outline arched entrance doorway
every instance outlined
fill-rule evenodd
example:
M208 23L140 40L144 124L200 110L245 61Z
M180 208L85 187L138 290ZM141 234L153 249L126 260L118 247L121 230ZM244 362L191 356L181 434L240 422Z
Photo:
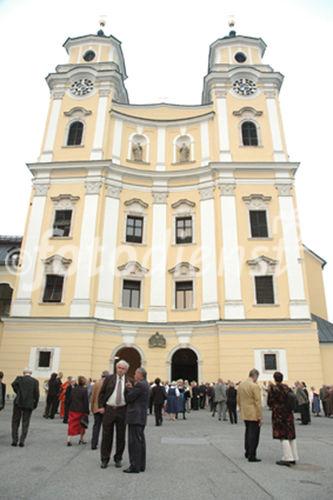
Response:
M171 379L174 380L182 379L190 381L198 381L198 358L196 354L192 349L188 348L180 348L173 354L171 362Z
M116 363L120 360L124 360L128 362L130 366L129 368L128 375L129 377L134 378L134 374L136 369L141 366L142 362L140 354L135 348L129 347L123 347L118 350L114 358L114 364L113 369L115 370Z
M2 317L9 316L13 290L8 284L2 283L0 285L0 317Z

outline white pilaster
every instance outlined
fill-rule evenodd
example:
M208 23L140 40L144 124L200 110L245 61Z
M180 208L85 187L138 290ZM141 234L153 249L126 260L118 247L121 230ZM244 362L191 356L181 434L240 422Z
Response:
M279 195L280 218L282 227L288 282L289 286L290 310L290 318L295 319L310 318L309 308L305 294L302 263L300 257L300 244L297 232L297 222L294 207L292 193L292 187L290 183L283 184L276 184Z
M167 322L166 295L166 277L167 255L167 191L156 191L153 191L153 210L152 233L151 277L150 286L150 303L148 311L148 322Z
M117 119L115 120L114 131L113 143L112 152L112 159L113 163L118 164L120 164L121 151L122 141L122 132L123 124L122 120Z
M101 261L99 272L99 280L98 295L95 312L97 318L112 320L114 319L114 281L116 265L117 241L119 210L119 198L121 189L120 186L108 185L106 193L104 219L102 244Z
M276 98L274 97L267 96L266 99L270 127L271 131L273 147L273 155L274 161L280 162L283 161L288 161L285 153L283 150L282 138L280 121L279 119Z
M217 319L220 318L218 302L217 285L217 273L216 244L215 233L216 229L214 207L214 195L212 186L206 186L199 190L201 198L200 202L201 236L201 264L202 294L201 321Z
M226 92L216 92L216 100L218 119L218 125L219 147L219 160L225 162L230 162L231 160L230 144L229 140L228 117L227 113Z
M76 276L74 297L72 301L70 312L70 317L88 317L90 313L90 288L93 269L93 264L95 244L95 236L99 194L101 186L101 182L97 180L91 180L86 182L86 191L81 230L80 244L76 268Z
M210 158L209 137L209 132L208 121L203 121L200 126L201 132L201 166L204 166L209 164Z
M100 89L99 94L99 101L98 105L96 122L95 127L95 132L93 146L90 157L91 160L98 160L103 158L103 144L105 128L107 108L108 102L108 98L110 91L109 89Z
M158 127L157 134L157 157L156 170L160 171L164 171L166 167L165 162L165 156L166 154L165 149L165 145L166 131L165 127Z
M41 162L45 162L52 161L53 157L53 152L57 130L62 101L62 98L65 92L61 91L53 94L53 98L51 106L50 114L48 123L47 128L45 141L43 149L39 159Z
M244 305L242 299L240 272L240 261L237 230L238 226L237 221L236 202L234 193L235 185L232 181L228 183L222 183L219 185L220 191L220 204L221 214L222 236L223 272L224 278L225 302L224 315L225 319L245 319Z
M17 291L16 298L11 307L11 316L30 316L31 308L31 299L32 293L35 289L34 282L37 259L40 250L39 245L41 237L41 231L48 188L48 183L37 183L35 180L34 187L35 192L32 202L27 231L21 270L18 279Z

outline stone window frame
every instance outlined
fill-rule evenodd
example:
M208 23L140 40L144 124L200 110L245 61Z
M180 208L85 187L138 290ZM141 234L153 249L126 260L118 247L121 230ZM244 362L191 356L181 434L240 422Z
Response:
M136 261L130 261L125 264L118 266L118 270L120 273L120 283L119 304L119 308L125 310L135 311L139 311L144 309L145 300L144 293L144 287L145 277L149 270L145 268L139 263ZM140 303L139 307L130 307L124 306L122 301L123 297L123 288L124 280L131 281L140 281Z
M56 254L42 260L44 267L43 272L42 285L40 290L39 305L54 306L61 305L65 305L64 298L66 296L67 288L67 279L68 269L71 263L72 263L72 259L68 259L60 255ZM46 282L46 277L50 274L63 276L63 284L61 297L61 301L57 302L44 302L43 299L45 290Z
M238 122L239 147L244 148L258 148L263 147L261 126L260 125L256 118L262 116L264 112L259 111L254 108L250 106L244 106L239 110L233 111L233 115L241 118ZM258 144L256 145L244 145L243 143L242 124L249 121L253 123L256 127L257 132Z
M74 222L76 215L76 205L80 198L79 196L74 196L70 194L58 194L60 195L50 197L53 204L52 219L51 234L49 239L57 239L55 240L64 239L72 239L73 235ZM57 210L71 210L72 212L70 231L68 236L57 236L53 234L53 230L55 221L56 213Z
M253 300L253 307L275 307L279 306L278 297L278 284L276 274L276 269L279 262L263 255L261 256L247 261L248 266L250 267L250 271L252 280ZM267 303L262 304L257 302L256 291L256 283L255 278L258 276L272 276L273 291L274 297L274 303Z
M188 199L181 199L171 205L172 210L173 208L172 217L172 245L177 246L187 246L196 244L196 215L195 208L196 204ZM176 218L188 217L190 216L192 219L192 243L176 243Z
M196 275L199 271L199 269L188 262L181 262L177 264L177 265L167 271L172 275L172 282L171 293L172 293L171 300L171 307L172 311L180 311L182 312L195 310L197 307L197 284ZM176 282L181 282L184 281L192 281L193 285L192 298L192 308L176 308Z
M45 346L33 346L30 350L29 363L29 367L32 369L34 377L43 378L48 378L52 372L58 372L59 368L60 360L60 347L50 346L51 347ZM51 352L50 365L48 368L44 367L38 367L39 356L39 352L44 352Z
M269 207L268 206L272 199L272 197L256 193L254 193L247 196L243 196L242 199L245 204L247 208L248 213L247 217L248 223L248 239L253 240L269 240L273 239L272 236ZM250 211L254 211L256 210L265 211L266 213L267 229L268 233L268 237L254 237L252 236L250 215Z
M149 206L149 204L138 198L132 198L124 202L125 209L124 210L124 223L122 239L122 243L126 245L138 245L142 246L147 244L147 227L148 215L147 211ZM126 239L127 217L130 216L143 217L143 228L142 241L141 243L135 242L127 242Z
M138 131L133 132L129 135L128 142L127 161L136 163L141 164L149 164L150 162L150 148L151 150L150 140L148 136L141 130L140 131L136 130ZM135 136L140 136L144 138L146 142L145 141L144 150L144 158L142 161L136 160L132 158L132 146L133 140Z
M86 132L87 126L85 117L92 115L92 112L80 106L77 106L64 113L65 116L69 118L67 121L65 128L65 132L64 136L63 145L64 148L80 148L85 147ZM79 121L83 124L83 128L81 144L77 145L68 145L67 143L69 135L70 127L75 121Z
M277 346L272 348L268 348L254 349L254 364L255 368L259 370L260 374L259 377L259 381L267 381L272 380L272 375L276 370L265 370L264 357L265 354L276 354L277 371L279 371L283 373L285 380L288 380L288 370L287 349L281 349Z

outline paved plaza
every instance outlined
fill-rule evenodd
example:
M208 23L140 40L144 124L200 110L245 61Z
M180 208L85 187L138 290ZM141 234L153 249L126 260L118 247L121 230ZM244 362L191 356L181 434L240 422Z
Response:
M42 419L43 403L34 413L25 449L10 447L10 429L11 403L0 414L0 500L39 499L97 499L159 500L172 498L186 500L235 499L321 499L333 499L333 419L315 418L311 426L297 426L298 447L301 459L299 465L290 468L275 466L275 461L280 458L280 443L271 439L270 413L266 412L258 453L263 463L248 463L243 456L243 424L231 425L227 422L220 422L206 410L191 413L186 421L180 420L175 423L165 421L162 427L154 427L154 417L150 416L146 432L148 452L147 472L140 474L128 475L111 465L105 470L99 468L99 451L92 451L88 445L74 445L71 449L65 446L67 426L57 417L54 421ZM127 451L124 457L124 467L128 464Z

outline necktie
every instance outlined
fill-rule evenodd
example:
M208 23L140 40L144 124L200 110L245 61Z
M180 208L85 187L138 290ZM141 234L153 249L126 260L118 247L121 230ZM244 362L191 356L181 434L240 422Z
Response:
M122 398L122 378L120 377L119 376L118 381L116 395L116 402L115 400L116 406L120 406L122 401L121 396Z

